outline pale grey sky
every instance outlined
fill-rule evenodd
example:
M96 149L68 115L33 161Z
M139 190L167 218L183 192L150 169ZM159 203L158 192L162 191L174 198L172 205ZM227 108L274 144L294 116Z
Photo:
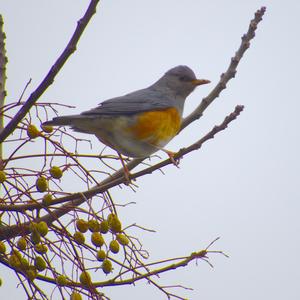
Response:
M239 300L266 299L279 300L283 299L296 300L300 298L299 228L300 191L299 186L300 162L299 106L300 1L258 1L217 0L205 1L191 0L183 1L103 0L80 42L77 50L64 67L54 83L42 97L42 101L53 101L77 106L74 110L61 109L61 114L78 112L94 107L100 101L148 86L171 67L181 64L189 65L199 77L210 79L212 83L197 89L186 102L185 113L190 112L217 82L221 73L225 71L255 11L265 5L267 10L256 36L238 68L238 73L200 121L194 123L171 142L168 148L175 151L192 143L221 121L238 104L245 104L245 110L238 119L230 124L229 128L204 145L200 151L193 153L182 160L179 169L172 166L165 169L165 176L158 172L138 180L139 188L135 194L130 189L112 190L114 198L118 203L136 201L136 205L122 210L123 221L128 224L135 222L156 230L156 234L139 234L153 259L185 255L204 247L217 237L222 237L212 249L225 251L231 258L211 254L212 270L207 264L200 262L161 276L163 284L181 284L194 288L193 291L182 290L178 293L192 300L203 299L209 300L222 299ZM4 18L8 59L7 101L16 101L29 78L33 81L27 94L33 91L64 48L79 19L88 5L88 1L8 1L0 0L0 11ZM111 299L164 299L163 293L141 281L137 286L119 287L104 290ZM4 280L0 293L1 299L26 299L21 287L16 289L17 280L13 273L0 266L0 275ZM93 140L95 149L99 141Z

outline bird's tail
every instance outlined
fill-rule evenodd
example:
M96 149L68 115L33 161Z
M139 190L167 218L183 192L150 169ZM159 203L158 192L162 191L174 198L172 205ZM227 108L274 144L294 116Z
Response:
M43 125L48 126L72 126L75 120L81 118L79 117L83 117L79 115L66 115L68 116L64 116L56 117L51 120L44 122Z

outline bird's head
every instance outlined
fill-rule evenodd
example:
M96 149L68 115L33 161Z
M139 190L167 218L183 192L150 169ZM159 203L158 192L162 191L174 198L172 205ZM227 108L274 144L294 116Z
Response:
M197 79L194 72L188 67L183 65L179 65L171 69L164 74L158 81L155 85L163 86L167 87L169 90L174 91L174 94L186 98L197 86L205 84L210 83L210 81L205 79Z

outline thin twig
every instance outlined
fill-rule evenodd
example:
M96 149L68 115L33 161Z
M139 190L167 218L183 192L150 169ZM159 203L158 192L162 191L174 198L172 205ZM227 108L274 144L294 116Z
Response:
M96 11L96 7L99 1L100 0L91 0L88 8L83 17L77 22L77 26L74 33L65 49L53 65L48 73L40 84L34 92L30 95L28 99L15 116L3 130L0 134L0 143L2 143L15 129L20 121L23 119L30 109L39 98L54 81L56 76L67 60L76 49L77 44L84 30L89 22Z

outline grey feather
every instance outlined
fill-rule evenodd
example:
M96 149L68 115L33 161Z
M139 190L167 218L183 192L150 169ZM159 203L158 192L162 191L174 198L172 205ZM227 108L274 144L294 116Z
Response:
M161 110L173 107L177 108L178 112L182 114L185 98L195 89L195 85L191 84L191 81L196 78L194 72L186 66L178 66L168 71L157 81L146 89L142 89L125 95L123 96L109 99L101 103L96 107L87 111L85 111L78 115L72 115L57 117L50 121L45 122L44 125L60 126L67 125L73 126L80 121L85 121L98 116L127 116L136 114L142 112L157 110Z
M145 91L145 89L136 91L132 93L123 96L110 99L105 101L101 103L97 107L87 111L83 112L82 115L130 115L142 112L153 110L159 110L167 108L172 106L173 102L169 95L164 95L160 92L150 87ZM160 100L164 97L164 103Z

